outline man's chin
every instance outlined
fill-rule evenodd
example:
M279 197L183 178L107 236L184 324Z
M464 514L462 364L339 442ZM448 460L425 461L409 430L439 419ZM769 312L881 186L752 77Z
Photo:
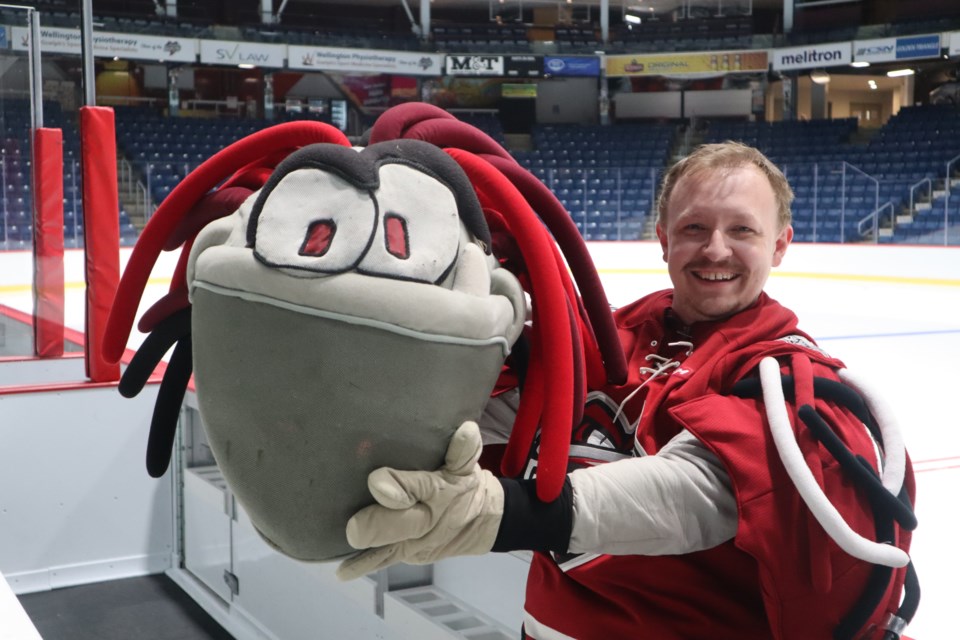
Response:
M724 320L734 315L741 310L744 306L733 300L722 301L718 300L711 303L698 305L693 309L694 319L695 322L713 321L719 321Z

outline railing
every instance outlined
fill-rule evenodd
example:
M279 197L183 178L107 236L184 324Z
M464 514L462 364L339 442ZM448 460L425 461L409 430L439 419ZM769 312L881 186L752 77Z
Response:
M136 201L141 209L144 223L148 222L152 216L155 208L153 205L152 199L146 186L142 181L137 180L135 184L135 188L137 192L137 196Z
M118 181L120 185L123 185L127 188L125 194L132 197L134 195L133 184L133 171L130 163L126 158L120 157L118 159Z
M879 219L883 210L889 210L891 221L891 233L893 232L896 217L892 202L887 202L880 207L858 221L857 229L860 236L866 236L868 232L872 231L875 243L879 241Z
M874 213L880 211L879 192L879 180L846 161L842 161L841 196L841 214L840 239L841 243L845 242L845 233L846 195L846 179L848 167L874 183L875 194ZM879 216L873 216L874 224L873 234L876 243L879 241Z
M2 189L3 201L3 239L4 247L6 247L8 242L8 224L9 212L7 200L7 191L6 178L7 170L6 151L4 148L0 157L0 189Z
M81 186L79 177L82 173L78 167L78 161L74 160L70 164L70 183L73 196L70 200L72 207L71 214L72 212L74 235L73 239L75 243L79 242L77 230L82 218L82 211L78 210L77 203L80 199L79 191Z
M944 244L946 247L949 243L949 205L952 187L952 168L960 159L960 155L957 155L946 163L945 182L944 217Z
M925 184L927 187L927 196L930 201L932 201L933 195L933 189L932 180L929 178L924 178L910 187L909 192L909 203L910 201L909 209L912 215L916 213L916 207L917 201L915 195L917 189Z
M556 195L578 226L586 239L626 240L637 239L643 232L642 224L656 209L656 186L659 170L651 167L644 172L631 171L633 178L624 176L626 167L600 167L588 168L556 167L545 170L542 180ZM600 177L615 180L615 186L611 186L603 204L588 202L591 188L595 188L599 191L606 191L606 187L598 186ZM624 204L629 182L646 184L638 189L640 194L649 187L649 196L637 201L630 207ZM560 175L566 175L582 194L571 198L561 192Z

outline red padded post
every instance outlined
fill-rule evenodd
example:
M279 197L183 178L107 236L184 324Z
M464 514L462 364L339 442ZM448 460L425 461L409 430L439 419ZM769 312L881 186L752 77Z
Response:
M34 271L33 293L34 305L34 352L39 357L61 357L64 352L64 225L63 198L63 158L62 133L61 129L41 128L34 131L33 160L33 237Z
M85 359L87 376L94 382L118 381L121 367L104 359L101 346L104 340L107 321L118 286L120 276L119 243L119 213L114 112L111 108L86 106L80 109L80 126L82 165L82 192L84 227L86 293Z

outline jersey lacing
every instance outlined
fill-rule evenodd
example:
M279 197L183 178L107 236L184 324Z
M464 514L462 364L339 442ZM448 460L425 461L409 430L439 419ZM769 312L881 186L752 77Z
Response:
M675 369L681 365L680 360L665 357L658 354L649 354L643 359L647 362L654 362L657 364L653 367L640 367L639 372L640 376L649 376L629 394L625 398L619 405L616 413L613 418L614 423L623 412L625 405L642 389L649 383L655 379ZM668 347L685 347L684 357L689 357L693 352L694 346L692 342L688 341L675 341L667 344Z

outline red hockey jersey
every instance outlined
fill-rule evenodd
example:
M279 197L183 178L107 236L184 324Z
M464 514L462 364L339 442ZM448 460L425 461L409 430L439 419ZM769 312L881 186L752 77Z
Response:
M641 556L583 555L565 558L535 553L527 585L525 633L536 640L609 638L810 640L832 638L836 626L862 594L873 565L847 555L829 538L797 493L773 444L762 401L729 395L734 382L754 374L761 358L776 356L783 372L795 376L797 397L809 400L851 451L875 462L874 444L863 424L849 410L825 400L812 400L813 376L835 379L843 364L825 354L797 326L797 316L764 294L752 307L725 321L698 323L689 329L670 319L671 292L663 290L618 311L616 315L631 374L626 384L590 394L604 406L588 408L573 443L604 442L623 453L654 454L682 429L690 431L721 459L730 477L737 502L739 522L735 539L711 549L677 556ZM787 406L798 444L820 487L855 532L874 538L874 516L865 495L796 418L796 401ZM905 571L899 569L869 622L875 625L898 606ZM909 548L909 532L898 532L897 547ZM908 463L905 483L912 501L914 480ZM651 379L651 371L659 367L665 372ZM622 402L622 416L614 416Z

